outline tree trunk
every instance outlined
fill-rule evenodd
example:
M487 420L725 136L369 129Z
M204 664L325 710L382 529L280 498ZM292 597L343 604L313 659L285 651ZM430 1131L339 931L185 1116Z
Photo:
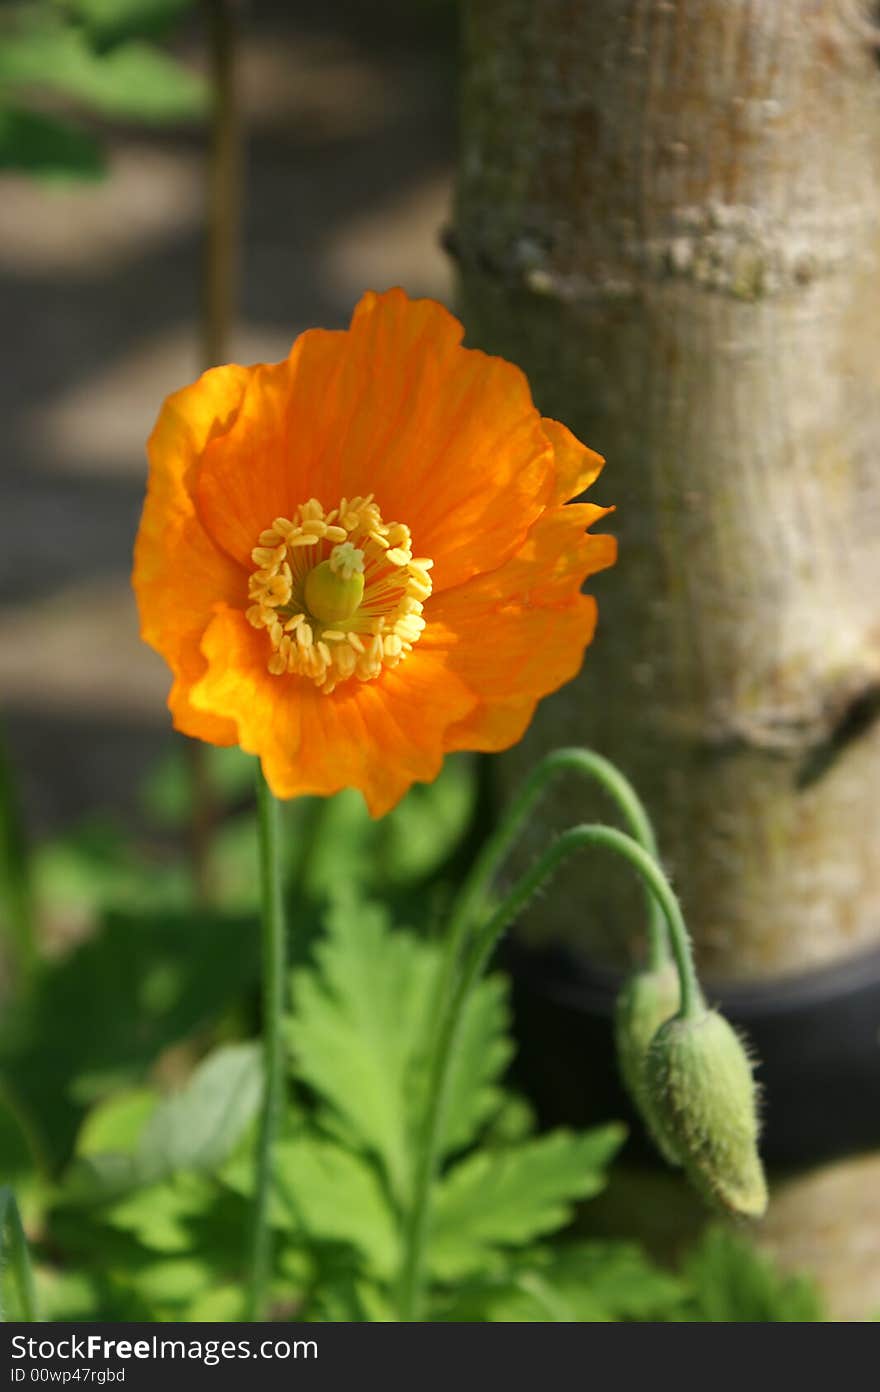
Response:
M522 363L544 412L559 416L610 461L594 493L618 506L619 565L599 582L600 630L582 679L544 707L526 744L506 761L512 778L546 745L586 740L620 763L646 798L695 935L702 967L718 978L751 977L808 967L880 941L880 722L880 351L880 72L853 8L827 0L472 0L468 7L462 156L455 240L468 339ZM541 904L542 926L618 958L631 909L619 886L593 863L581 867L578 888L591 888L589 923L581 894L556 894Z
M880 943L880 350L880 78L865 9L848 0L472 0L467 4L462 149L453 249L459 262L461 306L471 342L513 358L528 372L539 407L564 421L609 461L592 495L619 508L609 527L620 537L620 563L597 583L601 625L581 679L544 704L527 739L499 763L510 786L546 747L568 742L593 744L628 772L650 808L697 946L701 967L712 979L748 981L816 967ZM628 951L639 906L618 870L583 860L531 916L531 931L566 940L611 963ZM591 813L582 787L561 794L568 822Z

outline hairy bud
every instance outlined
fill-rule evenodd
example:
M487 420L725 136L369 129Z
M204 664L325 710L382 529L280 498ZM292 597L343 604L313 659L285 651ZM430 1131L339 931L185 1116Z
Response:
M615 1005L615 1035L619 1070L627 1090L655 1144L670 1164L677 1165L681 1163L655 1116L646 1076L647 1058L650 1044L660 1026L676 1014L679 1006L679 981L674 965L670 962L656 970L641 970L632 974L622 988Z
M646 1069L646 1084L653 1113L663 1134L694 1183L709 1201L733 1215L756 1218L765 1212L767 1201L766 1183L756 1144L759 1128L752 1066L742 1043L723 1015L704 1009L692 1017L671 1019L661 1026L650 1045Z

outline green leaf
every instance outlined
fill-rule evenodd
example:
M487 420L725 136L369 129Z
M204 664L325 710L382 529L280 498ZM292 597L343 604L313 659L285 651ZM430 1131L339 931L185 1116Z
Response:
M105 160L99 143L92 135L73 124L57 117L20 108L9 107L0 111L0 169L23 172L39 178L57 180L62 179L93 180L105 174Z
M0 1094L0 1165L3 1179L10 1181L31 1173L41 1167L41 1159L38 1153L34 1138L30 1133L23 1117L7 1098Z
M407 934L391 931L384 911L374 906L339 901L327 916L327 934L316 949L317 967L296 973L294 984L294 1016L288 1029L296 1073L331 1109L351 1141L380 1160L396 1197L407 1194L413 1160L411 1127L423 1104L426 1059L434 1026L435 992L440 959L438 949ZM452 1070L442 1152L464 1146L503 1100L495 1082L508 1061L511 1049L503 1033L507 1022L506 990L498 980L489 979L479 984L468 1005Z
M324 801L318 810L317 829L303 871L304 889L314 897L331 896L343 882L365 893L398 890L424 881L448 860L465 833L472 816L476 797L476 780L473 762L464 756L448 757L438 778L430 785L415 785L393 811L378 822L370 817L359 794L349 790Z
M508 980L499 974L483 979L473 993L463 1016L459 1037L450 1066L441 1151L443 1156L462 1148L474 1138L485 1123L494 1117L497 1125L501 1120L502 1107L509 1106L507 1120L514 1124L513 1099L506 1096L497 1083L511 1060L514 1046L508 1035L510 1021ZM439 967L439 952L435 960Z
M550 1247L515 1253L495 1273L483 1273L458 1286L451 1300L437 1302L437 1317L450 1321L531 1322L582 1322L651 1321L679 1319L688 1290L682 1281L656 1266L635 1244L612 1241L560 1243Z
M193 7L193 0L61 0L64 8L82 24L91 44L99 49L112 46L124 40L136 37L154 37L164 34Z
M220 1323L237 1322L243 1319L243 1292L240 1284L226 1284L210 1288L199 1293L189 1305L185 1313L186 1322L216 1322Z
M385 1194L373 1168L365 1161L332 1142L308 1138L283 1142L278 1145L275 1161L277 1193L298 1227L313 1240L353 1245L375 1277L390 1279L397 1271L400 1257L397 1227Z
M155 1185L179 1173L212 1173L227 1160L258 1112L261 1095L262 1067L259 1047L255 1042L223 1046L203 1060L180 1091L151 1106L149 1094L142 1091L107 1105L89 1118L76 1146L79 1159L68 1176L67 1197L76 1202L105 1200L116 1194ZM134 1139L138 1119L143 1123Z
M168 1258L151 1263L140 1272L133 1283L138 1292L146 1301L159 1308L178 1307L188 1303L209 1290L214 1279L214 1274L209 1265L197 1257L187 1255L177 1258Z
M108 820L90 817L54 839L35 848L32 858L34 883L38 886L38 903L41 916L88 928L102 913L115 909L140 911L145 903L157 914L164 908L179 909L187 907L191 899L190 877L181 860L161 863L161 875L157 875L157 866L138 854L122 827Z
M258 980L258 935L252 920L189 911L150 914L113 913L91 938L63 959L45 964L27 997L16 1000L0 1016L0 1082L52 1162L59 1166L66 1162L86 1109L116 1091L139 1081L145 1069L162 1049L204 1027Z
M476 779L472 760L460 757L447 759L439 776L431 785L416 784L391 813L374 826L379 834L380 854L391 884L411 883L428 876L448 858L461 838L473 813L476 796Z
M496 1247L519 1245L563 1226L570 1218L575 1201L597 1194L605 1184L605 1169L625 1137L622 1126L612 1125L580 1135L560 1130L506 1149L473 1154L451 1169L438 1189L428 1257L434 1273L443 1280L455 1279L483 1270Z
M161 1183L136 1188L103 1210L102 1217L106 1223L124 1233L129 1233L149 1250L166 1254L190 1253L193 1247L191 1220L209 1207L214 1195L214 1186L204 1177L186 1177L182 1180L170 1179Z
M530 1269L513 1269L462 1284L457 1287L454 1302L440 1307L436 1317L448 1322L599 1322L604 1318L598 1305L590 1307L586 1294L580 1300L577 1313L559 1289L555 1287L543 1272Z
M138 1144L138 1160L149 1173L161 1175L182 1171L211 1172L228 1157L258 1112L262 1090L261 1046L254 1042L223 1045L202 1061L181 1091L163 1100L148 1122Z
M655 1265L636 1244L621 1242L591 1241L564 1245L555 1250L546 1274L549 1281L568 1303L575 1319L654 1321L662 1319L680 1307L687 1292L683 1282Z
M409 1177L410 1153L406 1099L412 1063L413 1040L421 1040L429 983L425 957L412 937L390 933L386 916L378 907L337 904L329 914L327 938L316 948L319 972L305 971L296 974L294 986L295 1016L289 1031L298 1074L345 1119L362 1145L382 1159L396 1192L405 1191Z
M210 877L217 900L230 911L258 911L260 894L259 881L254 869L258 862L258 834L256 816L249 812L222 821L215 830L210 850Z
M160 1099L159 1095L153 1088L140 1088L121 1093L98 1105L89 1112L78 1134L76 1142L76 1154L81 1157L97 1156L108 1152L118 1155L127 1155L135 1152L146 1122L155 1111Z
M511 1254L508 1260L495 1262L481 1273L465 1280L457 1282L451 1294L447 1292L437 1297L431 1317L446 1322L564 1322L601 1319L599 1311L585 1312L583 1306L577 1315L559 1290L552 1285L547 1273L550 1263L549 1253L539 1250Z
M93 1276L77 1271L44 1268L37 1274L37 1284L40 1307L44 1318L49 1321L78 1321L95 1320L101 1317L101 1294L98 1283Z
M396 1309L382 1290L372 1282L351 1274L345 1276L334 1273L321 1280L314 1294L314 1310L308 1317L317 1322L393 1322L397 1319Z
M0 41L0 91L50 91L79 102L95 112L112 118L162 122L194 119L203 116L207 108L207 90L203 81L171 58L140 40L125 43L104 54L97 54L79 29L38 13L35 17L21 19L18 23L5 25Z
M501 1107L493 1117L482 1138L482 1143L490 1148L503 1147L525 1139L536 1131L536 1118L531 1104L523 1097L514 1093L501 1093L502 1100Z
M697 1247L691 1252L684 1265L684 1273L693 1293L693 1310L686 1318L711 1322L823 1322L826 1318L817 1287L810 1278L781 1273L748 1242L720 1227L709 1228Z
M274 1154L274 1182L270 1205L270 1221L274 1227L301 1239L306 1237L314 1251L327 1244L351 1249L356 1258L356 1268L349 1262L345 1270L345 1279L359 1275L358 1267L367 1269L374 1277L391 1278L399 1264L399 1237L395 1215L374 1167L368 1161L333 1141L307 1134L278 1141ZM251 1159L240 1153L222 1171L222 1180L237 1193L249 1199L253 1193L254 1169Z
M3 1184L0 1188L0 1319L6 1319L9 1306L7 1287L11 1288L16 1300L16 1313L18 1318L31 1322L38 1318L35 1287L28 1244L15 1194L9 1185Z

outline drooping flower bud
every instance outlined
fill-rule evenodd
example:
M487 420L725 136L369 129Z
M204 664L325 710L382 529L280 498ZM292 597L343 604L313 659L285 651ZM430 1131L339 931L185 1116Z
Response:
M693 1016L673 1018L660 1027L649 1048L645 1077L651 1108L665 1138L681 1161L696 1187L715 1205L734 1215L757 1218L765 1212L767 1201L766 1183L757 1148L759 1126L752 1066L742 1042L724 1017L714 1011L702 1010Z
M676 1166L681 1162L656 1118L646 1078L646 1069L649 1047L658 1029L678 1011L680 995L678 977L673 963L669 962L658 969L635 971L625 983L617 999L615 1009L615 1036L619 1068L623 1081L653 1140L669 1163Z

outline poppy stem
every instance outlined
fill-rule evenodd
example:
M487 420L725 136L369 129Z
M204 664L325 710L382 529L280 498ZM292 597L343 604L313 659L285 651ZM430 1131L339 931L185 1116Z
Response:
M36 1322L40 1319L27 1240L24 1231L17 1202L11 1188L5 1185L0 1188L0 1269L6 1268L8 1250L8 1266L18 1293L21 1318L28 1322Z
M549 753L537 763L504 813L497 829L485 842L469 873L453 908L450 930L449 958L457 959L469 928L485 906L491 883L524 828L533 809L555 779L568 771L599 785L619 810L627 831L655 860L660 860L657 843L650 817L634 787L615 765L595 751L579 747L563 747ZM660 969L669 959L669 947L664 914L653 894L646 885L648 961L651 969Z
M611 762L592 750L579 747L564 747L548 753L534 767L472 865L453 907L436 992L439 1019L442 1023L451 1007L461 958L470 928L486 908L490 886L522 831L534 807L557 777L570 772L598 784L615 804L631 835L653 859L659 859L656 839L648 813L631 783ZM651 969L660 969L670 958L665 916L653 892L646 884L648 958ZM436 1170L436 1136L432 1135L434 1102L431 1094L416 1152L430 1170L430 1183ZM413 1206L412 1224L416 1224L421 1201ZM443 1046L438 1033L436 1048L439 1054ZM421 1175L417 1181L419 1192L425 1181ZM411 1243L419 1243L415 1234L410 1234Z
M255 1177L250 1250L250 1277L246 1303L246 1319L253 1321L264 1316L272 1259L269 1210L273 1178L273 1154L283 1110L285 1064L283 1026L286 967L286 931L280 855L280 811L278 803L268 786L258 761L256 779L261 900L262 975L262 1023L264 1068L262 1105L255 1161Z
M680 984L680 1018L691 1018L703 1007L703 998L694 967L689 936L676 895L654 856L633 838L615 828L600 824L585 824L565 830L543 854L531 870L521 877L498 907L477 930L467 950L462 968L447 1002L442 1002L436 1049L431 1061L427 1108L419 1145L411 1208L406 1231L399 1294L400 1320L415 1321L421 1319L432 1192L440 1160L440 1146L450 1072L466 1003L502 934L567 857L585 848L603 848L625 859L639 874L663 913Z

